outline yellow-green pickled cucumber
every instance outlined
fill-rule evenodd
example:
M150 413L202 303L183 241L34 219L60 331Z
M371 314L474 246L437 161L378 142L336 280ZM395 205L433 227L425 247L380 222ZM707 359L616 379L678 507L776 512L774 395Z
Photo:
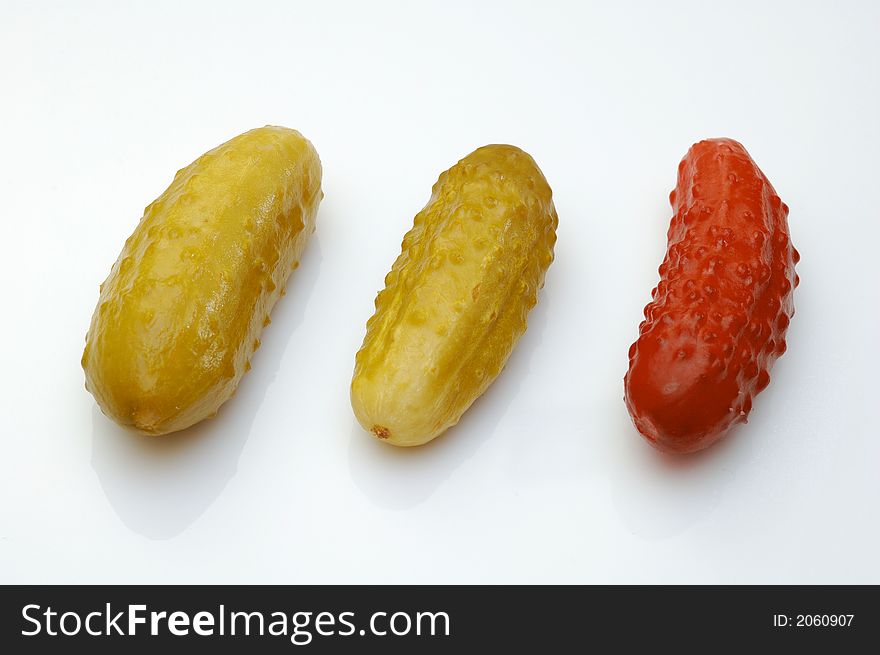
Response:
M512 145L488 145L476 150L440 176L430 199L403 240L402 251L385 280L385 289L379 293L356 364L351 387L351 402L359 423L378 438L400 447L425 444L459 421L460 417L500 373L513 348L527 326L527 314L534 305L552 259L558 221L550 187L532 157Z
M169 188L148 207L101 288L99 301L91 322L82 359L87 387L105 414L122 425L155 435L181 430L211 416L233 394L259 344L259 336L315 228L316 211L322 197L320 160L311 143L295 130L271 126L248 131L206 153L177 173Z

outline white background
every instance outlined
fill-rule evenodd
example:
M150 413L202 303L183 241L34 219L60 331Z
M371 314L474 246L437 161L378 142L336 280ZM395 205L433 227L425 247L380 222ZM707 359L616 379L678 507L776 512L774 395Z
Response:
M878 172L880 168L880 5L870 2L582 3L578 2L24 3L0 3L0 217L3 221L0 506L0 582L676 582L880 582L878 391ZM325 194L316 232L236 397L211 421L181 434L151 440L127 433L106 420L84 388L79 359L99 287L146 205L163 191L178 168L240 132L269 123L297 128L314 142L323 160ZM385 274L439 173L482 144L514 143L534 155L553 188L560 219L556 257L529 327L502 375L454 429L427 447L403 452L375 441L356 425L347 399L353 360ZM678 459L661 456L637 436L621 399L627 355L662 259L677 164L692 142L717 135L741 140L790 206L791 233L803 259L788 347L745 427L705 453Z

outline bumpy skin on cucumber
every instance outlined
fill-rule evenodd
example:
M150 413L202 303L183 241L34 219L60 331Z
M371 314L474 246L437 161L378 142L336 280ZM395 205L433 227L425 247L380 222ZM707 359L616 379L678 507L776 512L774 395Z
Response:
M88 388L105 414L120 424L154 435L178 431L214 414L234 392L260 342L258 338L313 230L321 197L321 165L314 147L297 131L280 127L264 127L242 134L212 150L178 172L168 189L145 209L145 213L101 288L100 298L91 323L82 360Z
M553 255L557 218L550 187L531 156L510 145L488 145L476 150L440 176L428 205L415 217L414 225L403 240L402 251L385 280L385 289L378 295L361 350L357 354L351 393L352 406L359 423L381 440L399 446L416 446L430 441L455 423L498 375L527 324L527 314L535 304Z
M706 448L726 434L734 424L746 421L755 395L768 386L771 366L786 349L785 335L794 312L793 290L799 281L794 268L800 256L792 246L787 223L788 209L741 144L729 139L710 139L694 144L679 166L677 187L669 197L674 211L668 234L669 245L652 302L647 305L638 340L631 346L629 369L625 378L625 401L637 429L653 446L668 453L686 453Z

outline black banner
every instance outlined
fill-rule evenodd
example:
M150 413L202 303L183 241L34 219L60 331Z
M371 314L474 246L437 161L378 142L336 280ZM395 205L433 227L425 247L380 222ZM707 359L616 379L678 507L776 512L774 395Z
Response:
M344 586L6 586L0 592L0 644L6 653L65 652L72 648L88 648L90 653L191 652L228 645L246 652L401 652L440 653L463 647L559 652L608 647L649 646L683 652L733 647L819 645L840 648L876 641L880 603L877 587L812 586L808 587L540 586L396 586L392 587Z

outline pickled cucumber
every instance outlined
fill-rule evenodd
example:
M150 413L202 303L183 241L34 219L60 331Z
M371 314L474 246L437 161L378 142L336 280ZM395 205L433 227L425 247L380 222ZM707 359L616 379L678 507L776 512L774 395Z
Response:
M402 251L385 280L385 289L376 297L376 312L368 322L364 343L357 355L351 390L352 407L360 424L380 440L399 446L416 446L430 441L454 424L500 373L513 348L527 326L527 314L536 303L538 290L552 261L558 221L550 187L532 157L512 145L490 145L477 149L439 177L430 199L403 240Z
M284 290L290 271L296 268L309 236L314 232L317 209L322 197L320 160L311 143L295 130L269 126L244 133L212 150L178 172L168 189L148 207L103 284L87 336L82 361L87 387L105 414L120 424L154 436L181 430L213 415L233 393L247 369L272 308Z

